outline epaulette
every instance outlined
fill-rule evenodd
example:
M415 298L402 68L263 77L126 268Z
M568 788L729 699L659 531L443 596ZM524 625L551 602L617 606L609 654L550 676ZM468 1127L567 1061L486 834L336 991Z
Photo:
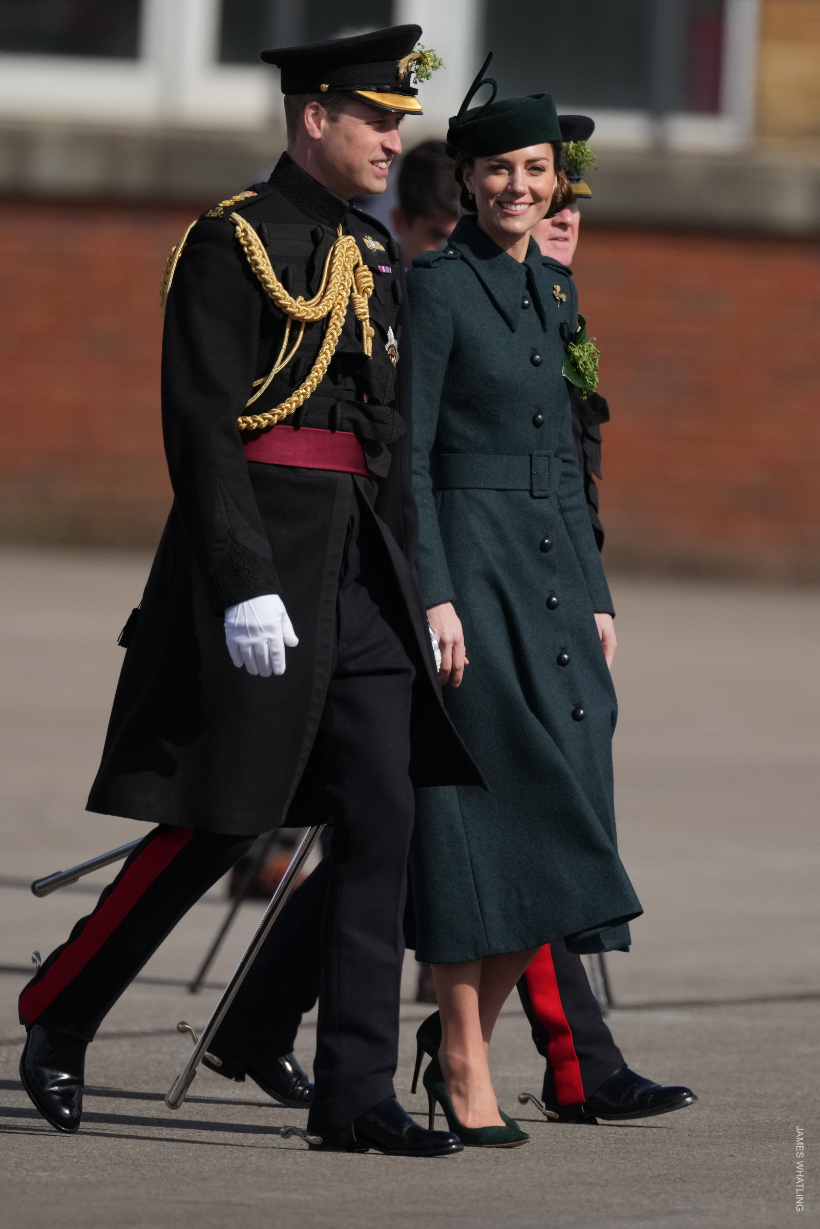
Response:
M460 253L454 248L449 246L442 249L438 249L421 253L416 256L413 261L413 267L422 268L432 268L447 260L456 260L460 259Z
M199 219L189 225L181 239L171 250L167 259L161 284L160 295L161 312L164 317L167 300L177 265L190 234L197 221L206 219L223 218L225 209L241 209L266 195L270 188L268 182L263 182L219 203L201 214Z
M234 210L243 208L267 193L270 186L266 183L260 183L232 197L222 201L201 214L200 219L222 218L226 209Z

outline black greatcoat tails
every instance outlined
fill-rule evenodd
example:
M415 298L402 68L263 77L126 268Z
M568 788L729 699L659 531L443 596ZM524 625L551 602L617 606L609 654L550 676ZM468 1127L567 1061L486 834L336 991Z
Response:
M481 781L443 708L423 610L406 557L415 546L416 524L411 488L410 359L401 264L382 225L324 189L284 155L268 182L255 185L245 197L210 210L194 225L178 263L168 299L163 341L162 406L165 446L175 499L150 575L120 677L100 768L88 802L91 811L227 834L256 834L281 824L306 822L310 789L305 772L332 670L336 593L352 500L366 511L400 602L399 629L416 671L412 711L412 777L415 785ZM285 320L259 284L236 237L231 215L236 210L258 231L279 279L293 296L316 294L327 252L340 229L354 236L375 280L369 315L375 331L372 359L363 355L360 330L351 306L331 366L313 396L288 423L356 432L374 477L247 462L237 421L258 382L269 374L280 351ZM301 642L288 652L285 675L261 679L233 666L224 642L224 608L265 593L280 593ZM303 382L322 343L326 321L308 324L300 352L248 411L258 413L278 405ZM390 328L398 342L400 360L395 368L386 350Z

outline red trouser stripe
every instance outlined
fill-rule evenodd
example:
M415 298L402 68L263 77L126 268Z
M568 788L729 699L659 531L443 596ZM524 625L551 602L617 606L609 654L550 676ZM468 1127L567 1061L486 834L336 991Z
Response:
M33 1023L55 998L83 969L121 923L151 885L194 835L192 828L177 828L158 834L125 871L120 881L89 919L80 935L64 949L42 978L24 993L20 1001L20 1013L28 1023Z
M579 1104L585 1101L579 1061L575 1050L571 1028L566 1018L561 1000L550 947L547 943L540 950L529 966L525 975L531 1001L536 1017L548 1034L548 1060L552 1068L559 1105Z

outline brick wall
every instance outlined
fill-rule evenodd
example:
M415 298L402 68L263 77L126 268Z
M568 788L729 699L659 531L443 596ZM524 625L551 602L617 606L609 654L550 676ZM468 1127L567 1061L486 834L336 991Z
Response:
M157 539L169 504L170 488L164 466L159 416L159 366L161 331L158 288L167 252L198 209L0 201L0 534L4 539L137 544L153 543Z
M610 564L744 575L820 578L820 353L820 243L785 239L587 229L583 231L575 266L581 306L602 353L600 390L610 401L613 420L605 432L602 516L609 533L607 555Z
M610 566L820 578L820 490L815 473L820 450L820 361L816 355L820 312L820 244L798 240L595 229L586 220L576 265L582 308L602 351L601 390L610 400L614 421L606 428L602 501ZM167 251L200 207L27 202L0 201L0 537L7 539L154 545L171 499L162 453L158 406L160 330L158 287Z

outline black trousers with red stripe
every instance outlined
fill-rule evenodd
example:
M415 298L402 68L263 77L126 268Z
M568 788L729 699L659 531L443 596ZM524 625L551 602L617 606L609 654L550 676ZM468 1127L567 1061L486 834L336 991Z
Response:
M353 514L338 593L335 668L305 778L333 814L333 835L320 896L314 892L309 924L318 940L319 1015L314 1073L316 1092L310 1117L312 1129L341 1128L392 1093L397 1056L407 858L414 815L414 796L409 774L412 665L397 634L391 594L383 591L381 573L368 565L369 551ZM90 1041L103 1018L183 914L250 848L254 838L216 835L161 825L141 842L89 916L76 924L67 942L50 954L20 997L20 1019L26 1025L37 1023ZM283 929L304 914L299 907L280 919ZM264 987L266 962L261 958L254 984ZM267 1037L261 1052L277 1050ZM258 684L275 686L274 678Z
M327 857L292 896L233 1003L210 1048L238 1073L256 1060L287 1054L294 1048L302 1016L314 1006L320 989L321 935L320 921L330 873L330 861ZM538 1051L547 1059L543 1096L549 1107L582 1103L625 1061L604 1020L580 957L568 951L563 940L542 947L518 987Z
M536 1048L547 1061L542 1097L548 1107L573 1105L585 1102L605 1080L624 1063L624 1058L603 1018L599 1004L592 991L581 957L568 951L562 939L542 947L518 983L519 996L530 1023Z

